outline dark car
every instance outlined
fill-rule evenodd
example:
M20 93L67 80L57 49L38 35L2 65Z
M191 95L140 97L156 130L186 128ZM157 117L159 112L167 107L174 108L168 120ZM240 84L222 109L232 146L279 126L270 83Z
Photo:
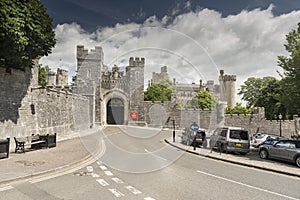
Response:
M185 130L182 134L182 143L184 144L193 146L194 144L199 147L199 146L203 145L202 146L206 147L206 134L204 130L198 130L194 135L194 132L189 130Z
M259 154L260 158L264 159L271 158L290 162L295 163L299 168L300 166L300 141L292 140L281 140L276 142L272 145L268 144L261 145L259 148Z

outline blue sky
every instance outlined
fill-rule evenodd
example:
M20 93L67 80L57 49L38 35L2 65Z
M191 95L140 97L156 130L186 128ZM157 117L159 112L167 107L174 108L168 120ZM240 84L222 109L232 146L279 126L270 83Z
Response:
M256 8L267 9L272 4L275 6L272 12L276 15L278 15L300 9L300 1L296 0L192 0L190 1L182 0L107 0L41 0L43 4L47 7L49 15L54 19L54 27L58 24L75 22L81 25L81 27L88 31L94 31L100 27L113 26L117 23L124 23L133 22L142 23L150 16L156 15L159 19L167 15L169 16L181 14L185 12L193 11L200 9L206 8L215 10L221 13L223 17L230 15L234 15L239 13L243 10L252 10ZM189 2L189 6L185 8L186 2Z
M213 80L218 83L219 70L224 69L226 74L237 74L237 89L248 77L256 77L273 76L280 78L277 71L282 69L277 66L277 55L288 55L284 48L285 37L291 30L296 28L300 20L300 0L292 0L191 0L187 1L177 0L113 0L109 1L97 0L41 0L47 9L48 14L54 19L53 27L56 34L57 43L51 55L40 60L41 64L50 66L54 70L58 67L68 69L71 76L75 74L76 66L76 45L84 45L88 49L102 45L104 53L104 63L109 66L116 64L120 66L126 66L130 56L146 57L146 79L150 79L152 71L159 72L161 66L168 65L168 72L179 81L185 83Z

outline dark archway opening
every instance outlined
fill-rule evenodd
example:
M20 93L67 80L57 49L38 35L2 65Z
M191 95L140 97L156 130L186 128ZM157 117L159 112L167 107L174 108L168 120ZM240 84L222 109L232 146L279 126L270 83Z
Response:
M124 124L124 103L121 99L117 98L112 98L112 99L108 101L107 106L107 124L111 124L122 125Z

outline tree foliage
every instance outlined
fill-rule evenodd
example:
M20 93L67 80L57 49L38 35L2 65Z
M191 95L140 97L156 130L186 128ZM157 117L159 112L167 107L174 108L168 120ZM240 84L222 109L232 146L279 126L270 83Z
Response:
M190 108L207 109L211 109L215 107L216 103L216 101L212 95L212 94L205 90L201 90L193 97L188 106Z
M300 57L300 23L298 23L298 28L290 32L286 37L287 44L284 45L286 50L289 54L288 58L287 56L278 56L278 64L283 70L283 74L279 74L282 76L282 86L284 87L283 94L281 100L286 107L288 112L291 114L300 114Z
M237 103L235 107L233 108L232 108L229 106L227 107L225 111L227 115L228 114L253 114L254 108L249 108L242 106L242 104L241 103Z
M281 81L273 77L269 77L257 78L249 77L244 83L244 85L241 85L241 88L238 94L242 96L242 100L245 100L247 103L247 108L260 107L265 107L265 114L267 119L276 119L279 113L286 114L285 107L281 102L282 90Z
M146 92L144 93L144 97L145 101L166 101L170 100L172 92L173 93L175 93L176 88L174 84L169 80L167 79L163 79L165 80L162 80L157 83L153 84L147 88Z
M1 0L0 3L1 10L0 11L0 67L24 69L32 66L32 60L38 57L47 55L51 53L51 49L55 44L54 32L52 28L52 20L46 13L46 9L39 0Z
M47 72L51 71L50 70L48 66L44 67L43 68L40 64L38 67L38 85L42 86L46 86L47 84L46 80L46 76Z

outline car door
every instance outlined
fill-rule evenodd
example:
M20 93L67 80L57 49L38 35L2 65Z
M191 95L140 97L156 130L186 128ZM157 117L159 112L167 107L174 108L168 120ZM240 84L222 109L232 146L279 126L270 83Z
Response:
M288 160L289 154L289 150L288 150L290 146L290 142L288 141L280 141L276 143L275 144L275 145L270 148L269 151L269 156L272 157L283 160Z

